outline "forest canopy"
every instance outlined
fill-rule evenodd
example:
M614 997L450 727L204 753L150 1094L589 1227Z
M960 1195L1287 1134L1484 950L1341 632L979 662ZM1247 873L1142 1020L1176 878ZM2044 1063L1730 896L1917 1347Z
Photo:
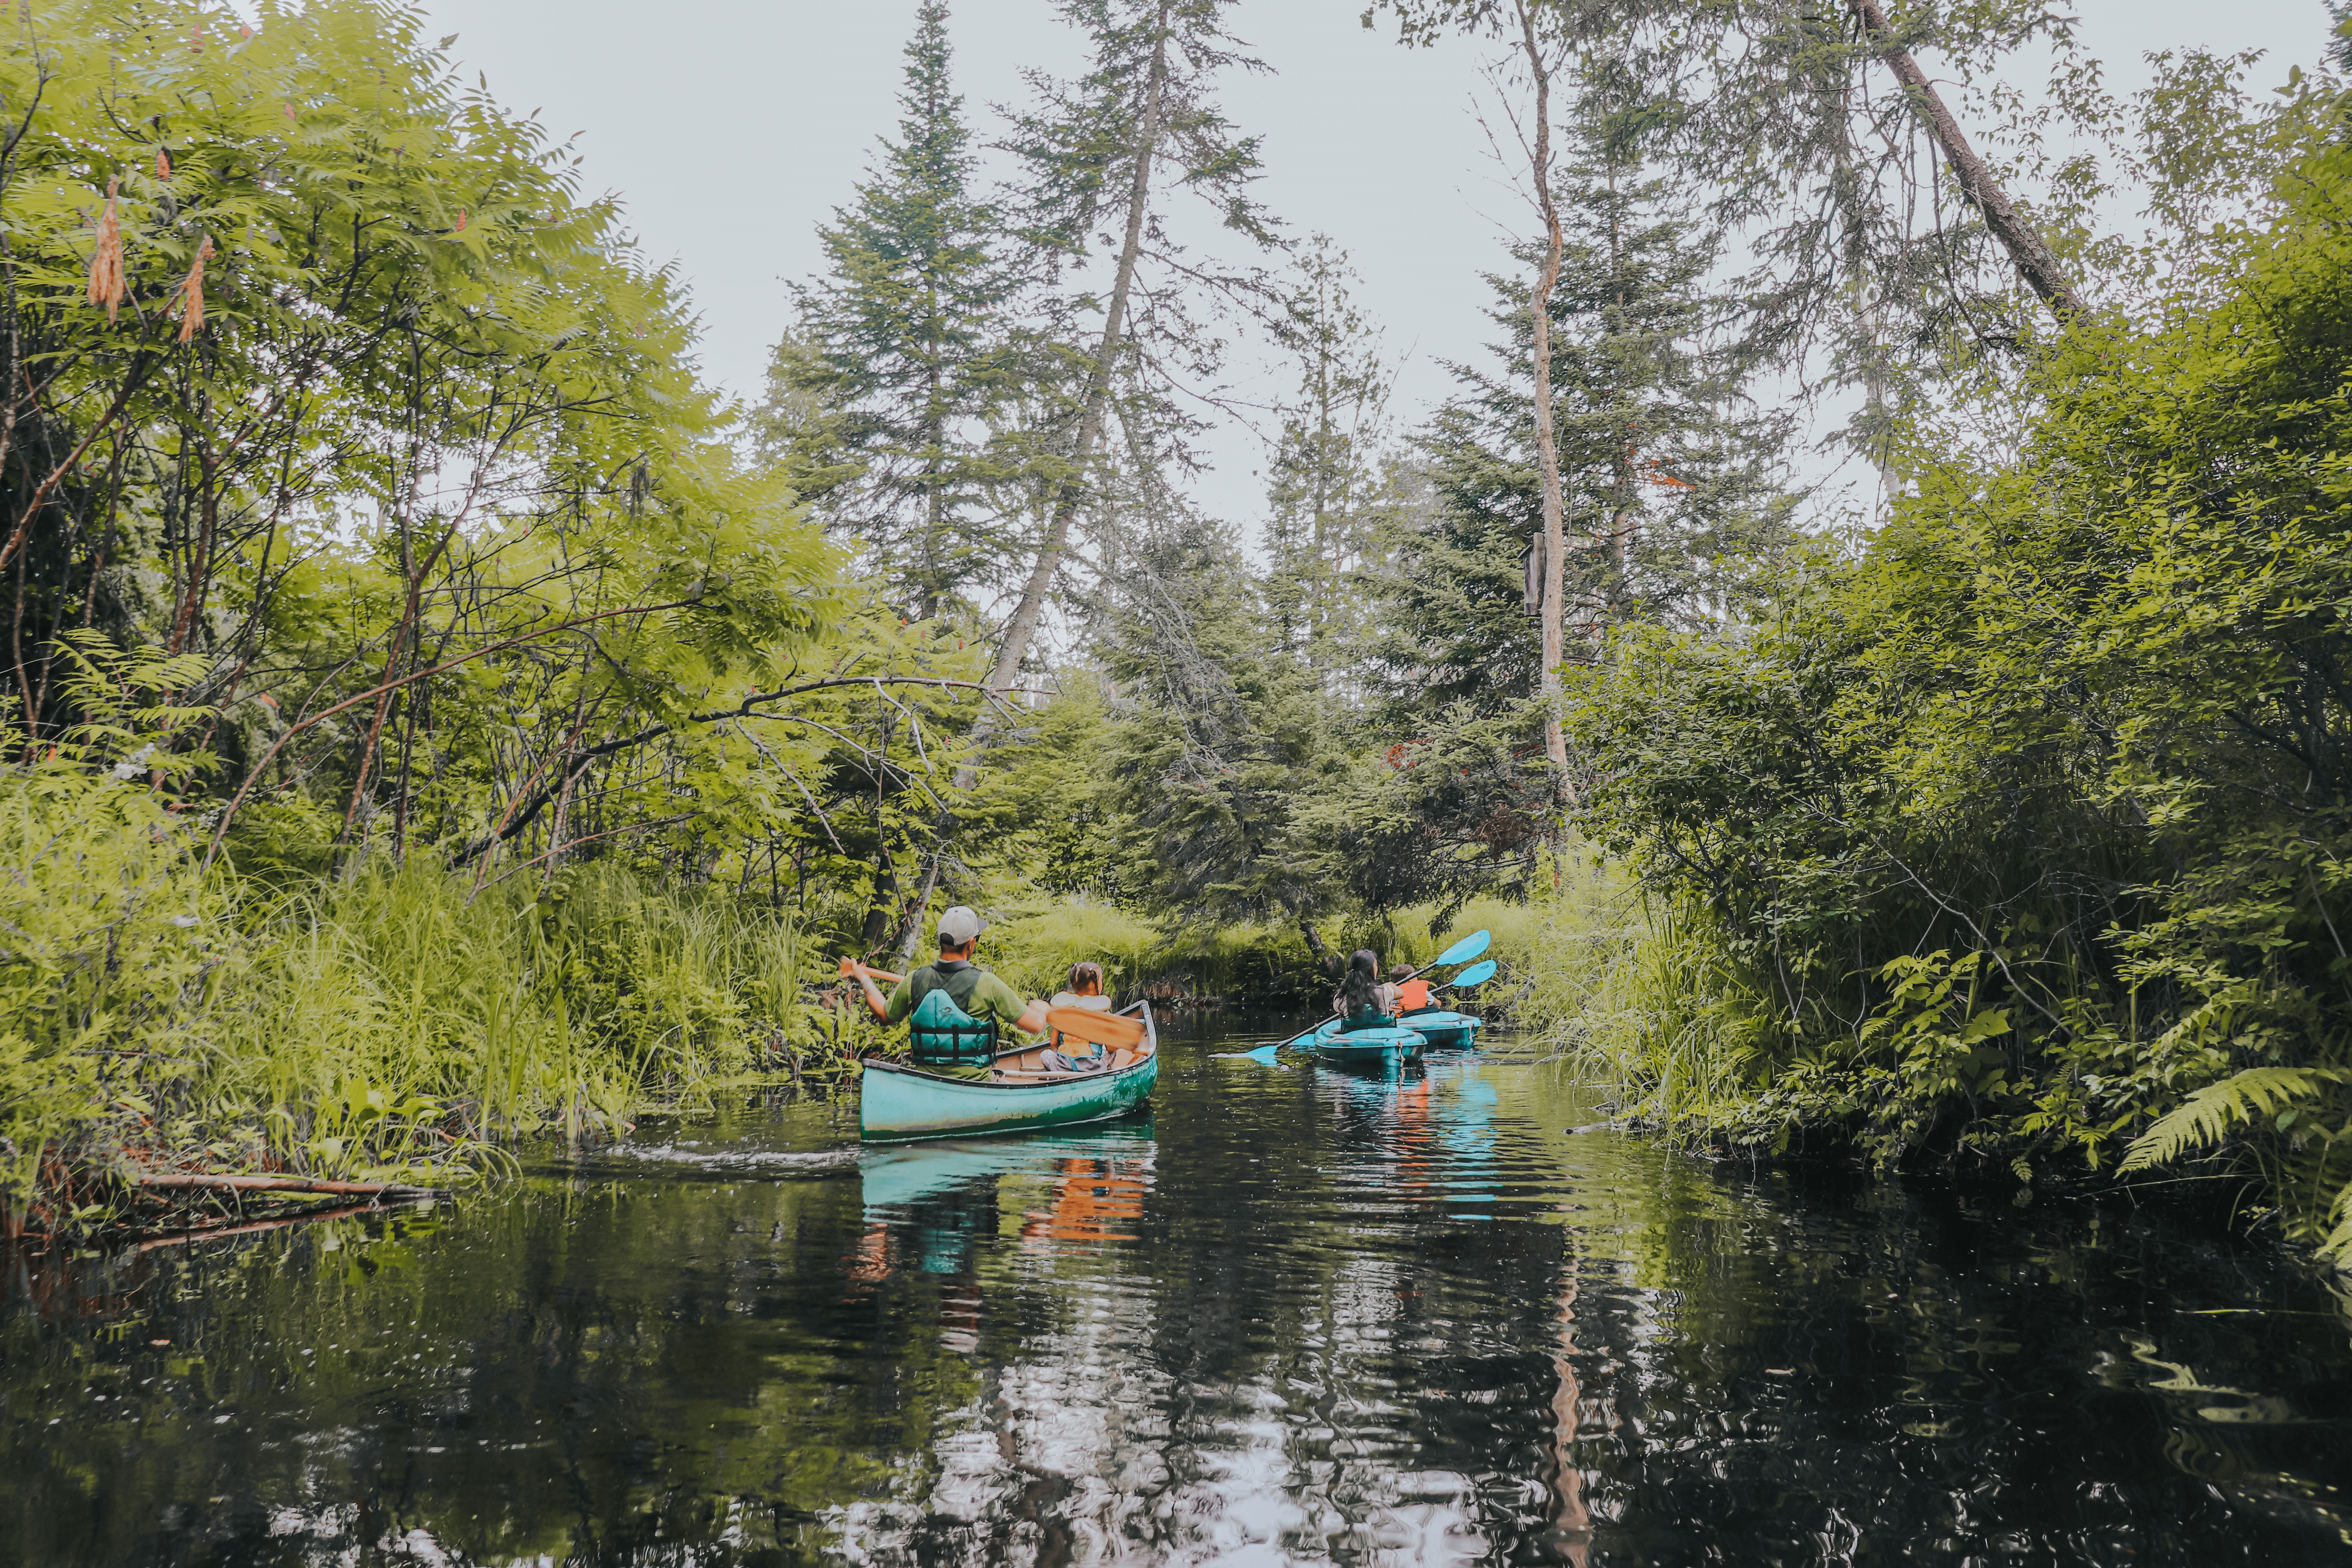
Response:
M1318 1006L1339 953L1430 950L1469 910L1517 911L1494 1009L1555 1040L1664 1135L1763 1156L1821 1152L2024 1183L2105 1182L2158 1163L2255 1176L2285 1236L2352 1251L2352 990L2342 746L2347 99L2334 63L2164 54L2142 93L2110 96L2059 11L2030 1L1910 7L1393 0L1364 25L1485 48L1521 206L1478 278L1491 341L1444 347L1450 395L1410 409L1341 236L1298 232L1262 189L1281 129L1233 119L1229 89L1261 73L1244 0L1059 0L1082 64L995 110L966 103L943 0L911 5L894 123L830 215L750 406L702 384L684 283L638 253L616 200L584 196L575 153L458 75L415 11L377 0L254 8L70 0L16 14L0 63L7 375L0 384L0 570L13 583L0 783L12 879L0 1053L0 1182L11 1226L100 1224L158 1165L322 1173L481 1168L493 1141L536 1128L612 1129L648 1096L689 1100L733 1075L840 1073L886 1041L845 1006L840 957L906 968L950 902L985 911L1006 973L1043 994L1073 958L1104 960L1123 993ZM1213 431L1238 424L1265 455L1255 515L1215 516L1198 481ZM1993 85L2029 46L2072 63L2038 99ZM1278 366L1271 407L1222 395L1243 360Z

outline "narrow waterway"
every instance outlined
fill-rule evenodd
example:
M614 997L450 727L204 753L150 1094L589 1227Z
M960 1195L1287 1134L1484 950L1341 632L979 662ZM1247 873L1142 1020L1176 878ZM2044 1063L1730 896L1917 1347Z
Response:
M1596 1131L1591 1093L1506 1041L1391 1078L1217 1058L1250 1041L1172 1040L1150 1118L1066 1135L859 1150L853 1104L808 1099L639 1131L628 1146L531 1164L525 1178L446 1209L61 1262L9 1256L0 1342L0 1561L30 1564L1265 1563L2285 1564L2352 1561L2352 1323L2326 1288L2261 1249L2116 1206L2019 1205L1890 1184L1750 1174Z

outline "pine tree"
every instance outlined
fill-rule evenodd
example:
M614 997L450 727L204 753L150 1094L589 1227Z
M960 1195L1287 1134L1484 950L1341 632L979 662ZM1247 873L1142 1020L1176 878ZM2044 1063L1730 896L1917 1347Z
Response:
M1451 32L1525 41L1532 58L1540 35L1556 61L1574 60L1584 93L1572 113L1591 123L1596 89L1691 189L1706 192L1711 218L1745 228L1752 266L1748 334L1785 368L1815 370L1819 384L1863 388L1870 409L1851 433L1865 450L1883 441L1889 407L1918 391L1917 381L1948 377L1987 348L2005 352L2031 331L2029 292L2062 327L2084 310L2072 268L1980 155L1915 54L1931 47L1960 79L1982 79L2003 55L2041 40L2071 57L2074 20L2050 0L1988 0L1966 5L1908 5L1893 17L1877 0L1727 0L1698 9L1680 0L1381 0L1368 11L1394 11L1404 43L1424 46Z
M1005 632L989 684L1000 692L1012 687L1027 655L1117 423L1130 416L1151 427L1128 439L1158 447L1182 421L1164 394L1168 369L1213 370L1217 342L1188 317L1183 297L1201 273L1171 267L1160 279L1145 277L1148 262L1172 262L1181 252L1164 225L1164 190L1186 190L1210 203L1223 226L1260 245L1275 243L1270 222L1249 193L1259 169L1255 138L1240 136L1213 103L1212 88L1220 72L1266 68L1241 52L1224 27L1235 0L1061 0L1061 14L1088 38L1089 70L1073 82L1031 74L1039 106L1016 124L1013 145L1028 165L1023 227L1055 265L1082 268L1099 238L1115 246L1108 279L1084 279L1054 308L1068 337L1084 344L1066 351L1071 388L1063 476L1054 489L1031 568ZM1252 292L1255 279L1236 274L1220 279L1228 292Z
M1349 763L1331 732L1332 712L1293 653L1274 643L1263 589L1232 531L1203 519L1165 490L1147 501L1128 573L1116 586L1117 609L1101 653L1115 692L1104 792L1118 827L1126 892L1148 909L1192 920L1234 922L1274 918L1296 924L1318 958L1323 947L1312 921L1330 909L1337 888L1297 834L1298 806L1332 788Z
M1565 577L1561 635L1570 661L1595 658L1611 627L1634 618L1685 624L1738 613L1769 563L1784 559L1798 539L1780 469L1786 421L1748 408L1740 389L1747 361L1720 343L1723 320L1738 302L1709 292L1716 242L1659 181L1643 180L1602 144L1590 141L1564 169L1556 199L1563 218L1562 261L1550 305L1554 438L1561 477ZM1400 632L1387 652L1397 701L1424 710L1459 700L1498 713L1537 692L1541 624L1528 617L1528 559L1543 529L1531 391L1532 333L1519 279L1494 275L1498 366L1454 365L1461 388L1419 439L1433 492L1431 504L1400 521L1398 568L1384 579Z
M909 613L925 619L1003 574L1012 543L994 520L988 492L1007 479L1007 458L993 447L986 420L1008 392L1003 320L1014 281L996 246L997 215L969 190L974 164L960 97L952 89L944 0L923 0L907 47L898 139L883 144L879 169L856 188L856 201L820 232L829 271L799 289L801 327L777 346L764 426L782 433L804 489L836 528L862 539L877 569Z
M1270 616L1282 644L1302 661L1318 689L1336 696L1349 691L1370 627L1370 606L1358 580L1377 549L1380 512L1389 499L1380 458L1390 376L1377 352L1378 334L1349 301L1346 255L1318 234L1296 265L1296 286L1277 325L1277 338L1296 358L1300 378L1297 400L1286 409L1270 468L1265 547L1269 567L1265 591Z

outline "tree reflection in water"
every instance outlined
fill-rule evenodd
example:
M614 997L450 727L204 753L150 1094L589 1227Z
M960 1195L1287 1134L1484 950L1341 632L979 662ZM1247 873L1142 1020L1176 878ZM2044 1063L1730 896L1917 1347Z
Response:
M1172 1041L1151 1120L1059 1134L858 1151L846 1109L811 1100L545 1165L527 1182L429 1216L364 1216L144 1256L9 1259L0 1362L0 1541L35 1563L890 1563L1170 1562L1693 1563L1700 1562L2291 1563L2342 1550L2352 1357L2328 1293L2275 1259L2144 1215L1985 1204L1967 1194L1715 1169L1615 1135L1568 1136L1592 1117L1586 1091L1493 1040L1402 1072L1284 1071Z

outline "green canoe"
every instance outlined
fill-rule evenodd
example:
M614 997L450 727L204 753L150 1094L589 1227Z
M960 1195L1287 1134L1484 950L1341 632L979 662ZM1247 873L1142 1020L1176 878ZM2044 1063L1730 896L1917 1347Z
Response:
M1105 1121L1131 1111L1147 1100L1158 1077L1156 1026L1148 1003L1139 1002L1121 1012L1140 1015L1146 1035L1137 1048L1112 1050L1108 1068L1085 1074L1052 1070L1044 1047L1007 1053L995 1058L986 1078L961 1077L873 1058L863 1063L860 1111L862 1141L879 1142L1026 1131Z

